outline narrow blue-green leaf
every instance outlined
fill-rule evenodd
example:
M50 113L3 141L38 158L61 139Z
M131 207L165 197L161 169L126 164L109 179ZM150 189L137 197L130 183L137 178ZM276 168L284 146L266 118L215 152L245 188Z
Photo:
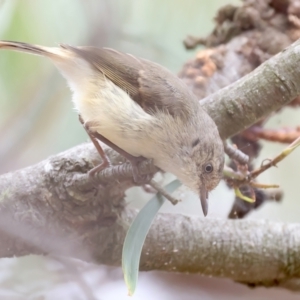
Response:
M128 289L129 295L133 295L137 284L140 259L142 248L151 225L157 213L165 201L166 199L158 192L154 197L149 200L146 204L140 211L132 223L126 235L125 240L123 245L122 260L122 266L125 282ZM177 180L174 180L163 188L170 193L174 192L181 184L181 182Z

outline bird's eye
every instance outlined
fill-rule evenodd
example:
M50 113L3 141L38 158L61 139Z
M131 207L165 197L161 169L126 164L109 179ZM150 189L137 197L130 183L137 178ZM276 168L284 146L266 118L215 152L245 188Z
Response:
M208 164L204 165L204 169L205 173L211 173L213 170L213 165L210 163L206 163Z

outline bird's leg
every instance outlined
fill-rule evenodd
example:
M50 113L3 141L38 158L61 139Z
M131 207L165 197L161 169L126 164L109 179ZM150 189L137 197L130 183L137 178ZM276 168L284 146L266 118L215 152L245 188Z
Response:
M145 175L140 174L138 167L140 163L148 159L141 156L137 157L136 157L123 150L100 134L96 132L93 133L93 134L95 138L106 144L108 146L123 156L128 160L129 160L132 166L133 176L134 182L141 184L143 184L147 183L151 180L151 176Z
M249 161L249 156L244 153L240 150L234 145L229 144L227 141L224 141L223 143L225 152L232 160L236 160L239 164L244 165L246 165Z
M81 116L79 114L79 120L83 126L90 138L98 152L102 160L102 163L96 166L88 172L88 175L92 177L97 173L100 172L110 166L111 164L110 160L93 134L90 130L88 126L88 124L84 123L84 122Z
M109 159L101 147L97 140L102 142L123 156L128 160L129 160L132 166L133 174L133 178L136 183L142 183L140 184L148 183L151 179L152 176L140 174L138 167L140 163L148 159L141 156L137 157L130 154L119 147L97 132L92 132L89 128L89 124L84 122L80 115L79 119L95 146L103 161L100 165L95 167L88 172L92 176L101 171L110 165Z

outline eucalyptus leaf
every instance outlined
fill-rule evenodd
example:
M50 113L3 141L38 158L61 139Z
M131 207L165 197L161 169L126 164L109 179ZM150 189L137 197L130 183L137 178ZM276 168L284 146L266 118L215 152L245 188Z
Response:
M166 200L159 192L154 197L149 200L146 204L140 211L132 223L126 235L125 240L123 245L122 258L122 266L125 282L127 286L130 297L134 292L137 284L138 276L139 266L142 248L151 225L159 210ZM165 190L170 193L174 192L182 183L176 179L164 187Z

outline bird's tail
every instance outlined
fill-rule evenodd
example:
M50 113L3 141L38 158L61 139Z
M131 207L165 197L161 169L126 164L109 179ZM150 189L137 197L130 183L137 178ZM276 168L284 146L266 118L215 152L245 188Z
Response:
M72 90L74 91L80 90L82 85L86 83L86 77L91 76L91 68L88 63L78 56L76 54L72 47L65 46L65 45L58 47L48 47L20 42L4 41L0 41L0 50L5 49L16 51L25 52L32 54L46 57L50 59L59 70L62 74L67 80Z
M36 45L21 42L5 41L1 41L0 39L0 50L5 49L22 52L26 52L31 54L49 57L49 58L53 58L57 57L61 55L61 51L59 48L47 47Z

